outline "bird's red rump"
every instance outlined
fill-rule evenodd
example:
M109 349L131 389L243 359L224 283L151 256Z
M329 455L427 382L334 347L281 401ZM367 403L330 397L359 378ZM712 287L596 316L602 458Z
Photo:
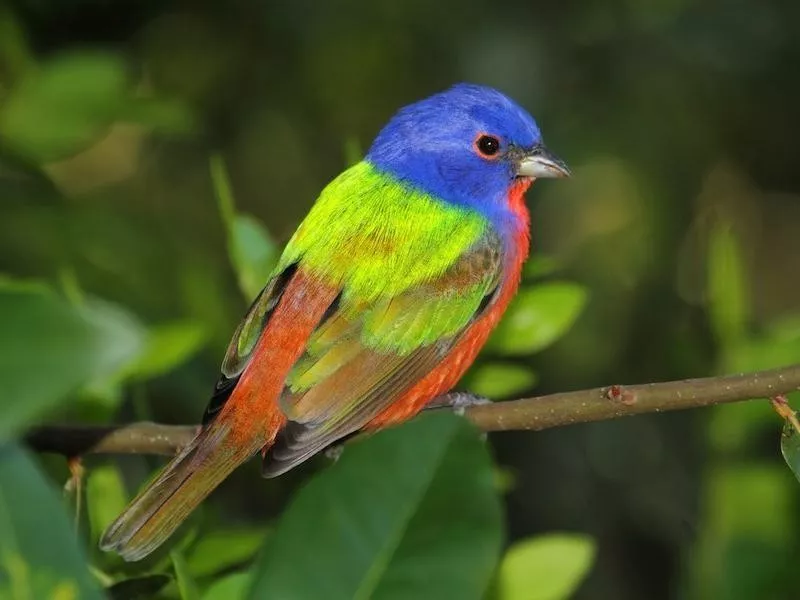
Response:
M218 418L231 418L234 422L233 432L248 436L254 427L263 427L269 442L285 423L285 418L277 403L288 373L305 349L308 339L337 295L338 290L324 284L300 268L288 284L253 353L254 359L245 369L233 393Z

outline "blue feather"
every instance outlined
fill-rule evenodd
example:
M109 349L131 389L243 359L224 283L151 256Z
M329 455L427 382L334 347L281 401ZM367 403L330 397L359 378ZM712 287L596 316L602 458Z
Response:
M507 202L509 189L515 178L512 154L504 154L511 149L529 150L542 142L540 130L533 118L511 99L495 89L471 84L458 84L447 90L401 109L379 133L365 158L378 169L440 200L477 211L489 218L502 233L514 220ZM502 144L497 159L486 159L475 150L474 141L484 133L498 138Z

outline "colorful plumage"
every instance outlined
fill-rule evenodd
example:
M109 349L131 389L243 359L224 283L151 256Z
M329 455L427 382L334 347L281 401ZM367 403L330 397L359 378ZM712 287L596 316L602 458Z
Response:
M152 553L233 469L260 451L265 476L279 475L344 437L361 430L374 430L411 418L433 398L450 390L471 364L517 289L522 264L528 253L528 214L522 196L534 178L566 176L567 168L543 147L538 127L529 114L495 89L462 84L402 109L377 136L365 160L345 171L327 186L287 246L272 277L236 331L222 365L222 373L198 436L140 493L104 535L101 546L134 561Z

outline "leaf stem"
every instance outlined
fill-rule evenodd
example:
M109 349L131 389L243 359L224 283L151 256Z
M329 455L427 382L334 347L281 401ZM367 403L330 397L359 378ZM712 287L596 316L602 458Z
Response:
M770 399L771 404L776 413L792 426L796 433L800 433L800 421L798 418L797 413L793 410L784 394L780 394Z

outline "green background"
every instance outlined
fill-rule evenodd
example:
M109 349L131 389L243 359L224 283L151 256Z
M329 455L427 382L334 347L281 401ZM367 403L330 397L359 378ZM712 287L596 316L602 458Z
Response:
M95 549L100 533L160 461L151 457L88 458L75 536L76 494L58 495L69 474L62 458L32 456L12 440L34 422L199 421L227 341L280 250L326 181L361 156L382 124L401 106L463 80L497 86L535 114L548 145L570 164L572 180L537 182L528 194L534 251L518 301L461 387L499 399L618 383L645 382L742 371L800 362L800 174L796 147L800 121L800 5L784 0L501 2L348 2L23 0L0 3L0 371L3 383L0 459L0 598L131 598L382 598L777 599L797 597L794 565L800 556L797 482L778 452L781 423L765 401L542 431L490 435L488 445L455 417L432 416L354 446L333 467L322 457L277 480L262 480L255 460L228 479L163 552L142 564L126 565Z

